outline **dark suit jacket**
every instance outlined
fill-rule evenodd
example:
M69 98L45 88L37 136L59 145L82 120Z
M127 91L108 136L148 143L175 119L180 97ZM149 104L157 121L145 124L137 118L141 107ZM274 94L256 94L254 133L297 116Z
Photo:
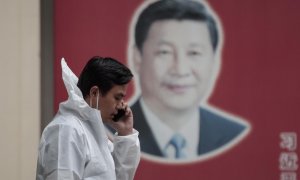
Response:
M243 125L233 121L231 121L225 117L223 117L208 110L209 109L200 108L201 123L200 128L200 139L198 145L198 155L200 155L217 149L221 147L232 140L240 134L246 127ZM163 156L163 155L146 120L139 101L138 101L131 107L135 120L134 124L134 128L140 132L139 137L141 145L141 151L153 155L159 156Z

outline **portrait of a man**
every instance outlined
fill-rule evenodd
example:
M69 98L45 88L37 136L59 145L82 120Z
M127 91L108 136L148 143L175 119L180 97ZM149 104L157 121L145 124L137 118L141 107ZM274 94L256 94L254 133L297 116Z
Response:
M132 21L128 49L128 59L137 79L135 94L131 101L131 106L135 119L134 128L139 130L140 134L141 149L146 157L155 158L163 158L173 160L192 160L203 157L212 157L229 149L242 140L250 132L250 124L246 121L208 104L207 100L212 92L217 79L220 66L223 33L219 20L208 4L202 1L178 0L163 0L161 1L145 1L137 11Z

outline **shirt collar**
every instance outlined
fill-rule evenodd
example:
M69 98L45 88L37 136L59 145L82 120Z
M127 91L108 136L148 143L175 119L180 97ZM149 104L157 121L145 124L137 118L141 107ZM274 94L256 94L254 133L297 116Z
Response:
M200 120L199 122L200 113L195 114L191 119L187 120L185 125L180 128L178 132L176 132L168 126L155 115L149 108L146 104L142 97L140 100L141 106L142 109L146 118L146 120L160 149L161 150L163 151L166 146L169 142L174 134L177 133L181 134L185 139L187 143L187 150L188 158L197 156L197 151L199 142Z
M145 115L147 123L148 123L152 132L161 150L165 148L166 144L169 142L172 137L172 136L174 133L175 132L164 123L153 113L151 111L145 103L143 99L141 97L140 104L141 102L141 107Z

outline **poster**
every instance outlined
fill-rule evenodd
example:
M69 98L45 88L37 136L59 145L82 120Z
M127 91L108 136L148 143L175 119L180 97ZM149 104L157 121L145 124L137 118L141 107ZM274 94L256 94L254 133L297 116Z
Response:
M213 179L248 180L256 179L261 180L270 179L293 180L299 178L299 132L300 128L299 117L300 97L298 92L300 91L299 70L300 64L299 37L300 25L300 2L296 1L269 0L237 1L222 1L210 0L203 3L210 8L218 26L220 38L218 50L214 51L219 63L213 71L213 85L208 88L204 104L214 108L209 108L243 125L243 130L235 137L219 147L199 155L185 159L167 158L144 151L135 179L139 180L156 179ZM150 2L141 0L119 1L102 1L90 0L85 2L71 1L55 1L54 12L54 75L55 85L54 108L58 110L58 104L67 98L61 77L60 58L64 57L74 73L78 75L88 59L95 55L106 56L111 56L133 68L132 43L132 25L139 11ZM139 83L136 78L131 85L126 99L133 105L140 94ZM185 90L172 86L174 91L180 93ZM182 38L181 42L188 38L189 34L185 34L186 38ZM179 68L187 65L183 63ZM141 134L146 133L138 129Z

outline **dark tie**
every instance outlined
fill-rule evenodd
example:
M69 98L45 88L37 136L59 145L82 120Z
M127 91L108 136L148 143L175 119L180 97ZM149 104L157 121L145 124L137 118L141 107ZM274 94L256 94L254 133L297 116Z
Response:
M175 150L175 158L178 159L185 158L186 156L186 155L183 149L184 149L186 145L186 141L183 136L182 136L179 134L174 134L172 138L171 139L169 144L174 146Z

